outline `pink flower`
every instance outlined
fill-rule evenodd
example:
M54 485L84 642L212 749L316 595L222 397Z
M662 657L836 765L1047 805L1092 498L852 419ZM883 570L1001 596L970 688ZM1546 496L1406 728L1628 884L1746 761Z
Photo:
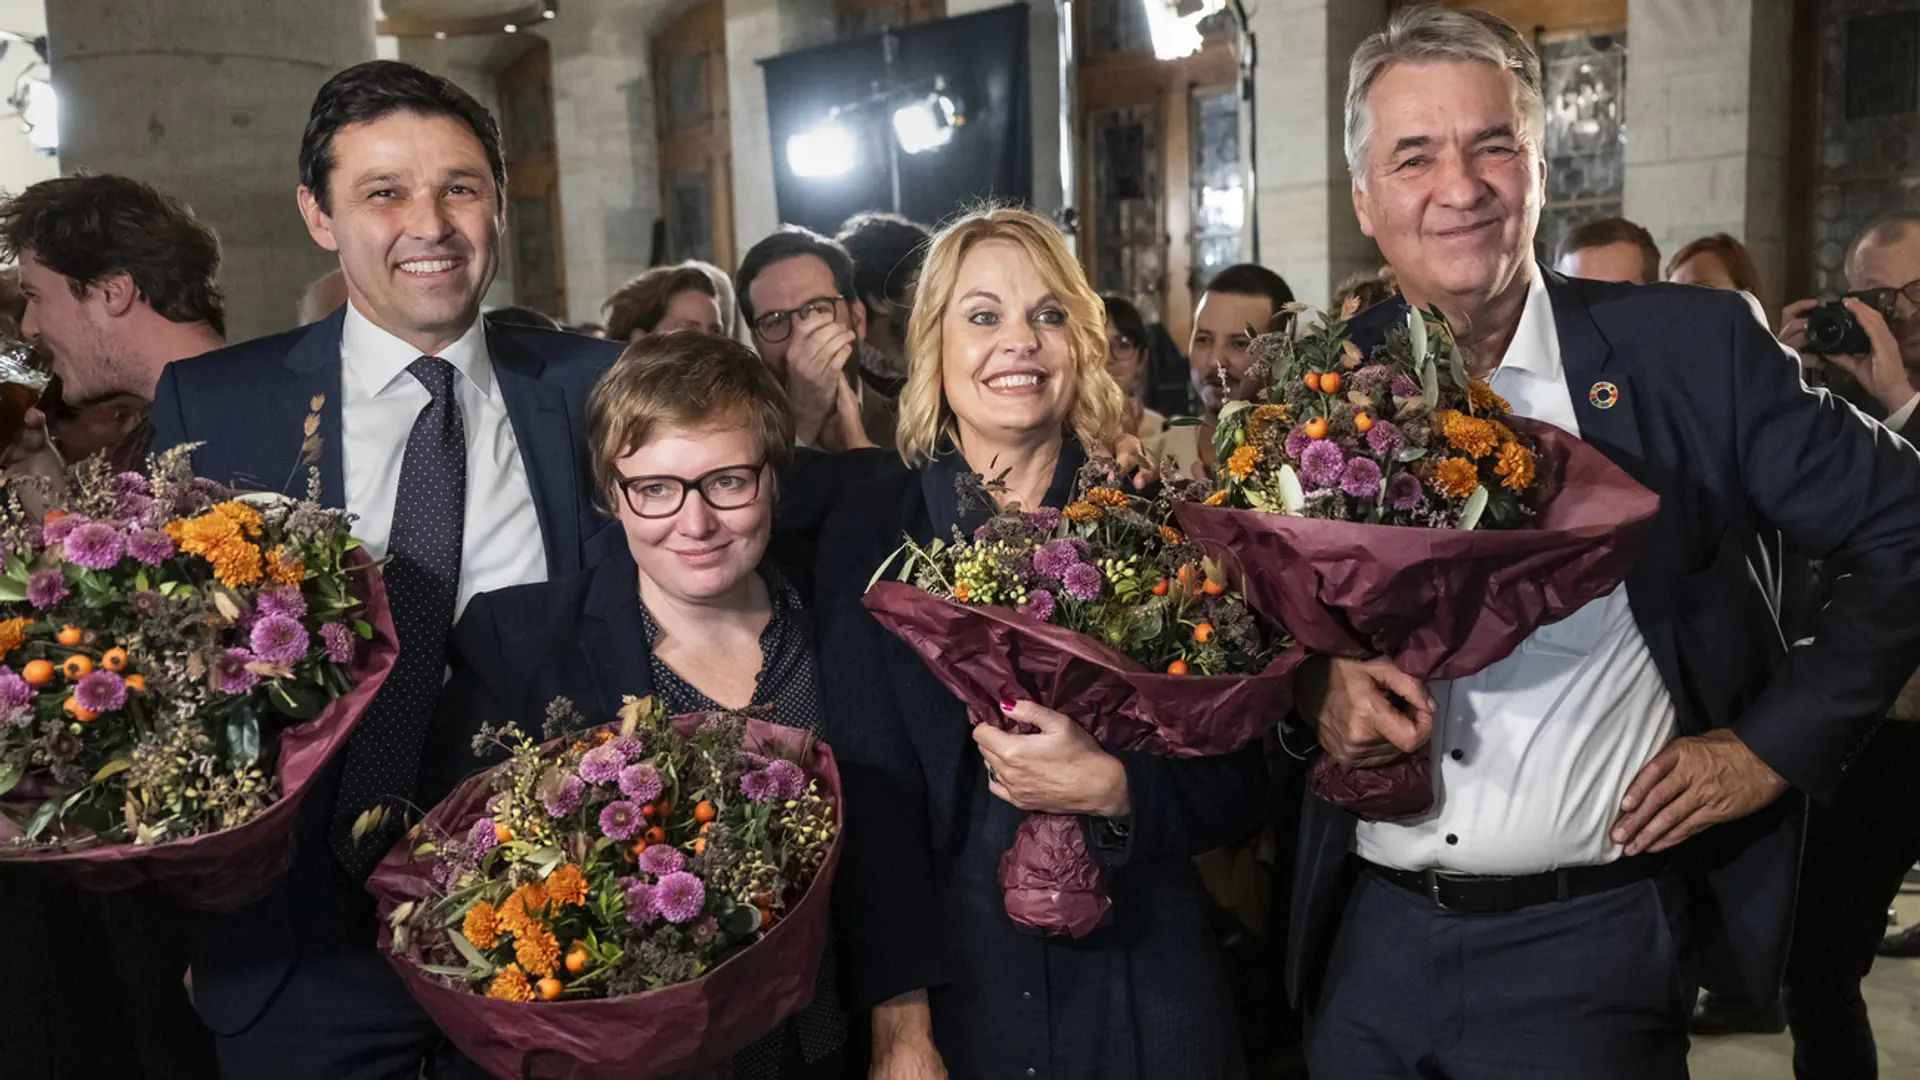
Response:
M176 552L171 538L161 531L150 529L138 529L127 537L127 552L133 559L150 566L160 566Z
M297 589L281 586L275 586L261 590L256 600L256 609L259 616L282 615L295 619L304 618L308 612L308 605L302 593Z
M578 768L580 778L588 783L604 784L615 781L625 765L625 757L620 749L609 744L604 744L588 751L583 755Z
M1098 569L1086 563L1078 563L1069 569L1062 578L1062 585L1067 593L1077 599L1084 602L1093 600L1099 596L1104 580Z
M0 706L11 708L22 708L31 704L35 695L31 686L18 674L9 667L0 666Z
M43 524L42 533L43 544L48 547L63 544L68 535L81 526L89 523L89 518L76 514L69 514Z
M573 775L568 775L561 780L557 789L543 797L543 803L550 817L563 818L577 811L581 804L585 786L580 777Z
M255 621L250 636L250 646L257 657L270 663L293 665L305 658L310 645L310 637L298 619L284 614L267 614Z
M228 648L213 659L211 675L211 686L218 693L237 695L246 693L256 686L260 677L245 666L255 658L244 648Z
M127 691L124 681L119 675L110 671L97 670L82 677L74 688L74 702L77 707L96 713L108 712L120 708L126 701Z
M1028 599L1017 608L1022 613L1044 621L1050 619L1055 610L1055 600L1051 592L1045 589L1036 589L1028 593Z
M1373 498L1378 492L1382 473L1379 467L1371 458L1356 456L1347 461L1341 481L1341 488L1347 494L1356 498Z
M599 817L598 824L603 835L617 841L627 840L640 828L642 821L638 806L629 801L615 800L604 807Z
M1397 374L1390 382L1390 393L1394 398L1403 399L1410 399L1420 396L1422 392L1420 387L1411 376L1404 374Z
M741 776L740 789L743 795L755 803L764 803L773 797L777 785L766 770L757 770Z
M652 886L632 878L625 878L624 898L627 905L626 917L629 922L638 925L645 925L656 917L651 900Z
M29 578L26 591L29 604L38 611L54 606L68 595L62 572L56 568L46 568L32 573Z
M482 817L472 827L468 838L475 857L483 856L497 845L498 837L495 819L489 817Z
M328 660L337 664L346 664L353 661L355 653L355 647L352 633L345 625L338 623L327 623L321 627L320 632Z
M642 871L659 876L675 873L684 869L685 859L681 852L665 844L649 845L639 856L638 865Z
M703 883L691 873L675 872L664 875L649 893L649 909L673 924L683 924L697 917L704 905L705 895Z
M1296 461L1301 460L1314 441L1307 433L1303 426L1294 429L1289 433L1285 441L1284 450L1287 457Z
M1302 458L1301 479L1312 488L1320 489L1332 487L1339 483L1344 473L1345 458L1338 446L1325 440L1318 440L1308 447Z
M1394 458L1405 446L1405 437L1398 427L1390 421L1380 420L1375 422L1366 435L1367 444L1372 453L1383 458Z
M107 524L91 522L73 529L64 540L65 557L68 561L88 569L107 570L117 564L126 551L125 542L118 530Z
M807 778L805 772L794 762L782 758L772 762L765 770L776 785L776 797L783 799L796 799L805 793L807 786Z
M1402 472L1397 474L1389 480L1386 493L1386 504L1389 509L1403 512L1415 510L1420 507L1424 500L1424 492L1419 479L1410 473Z
M650 802L658 798L664 789L663 783L656 769L650 764L642 763L627 766L619 771L618 784L620 791L630 798L642 803Z

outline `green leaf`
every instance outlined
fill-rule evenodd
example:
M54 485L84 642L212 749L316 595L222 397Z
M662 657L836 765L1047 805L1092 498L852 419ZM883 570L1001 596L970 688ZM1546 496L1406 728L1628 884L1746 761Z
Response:
M17 759L11 760L0 760L0 796L4 796L13 789L24 775L25 770L23 762Z
M1429 409L1437 408L1440 401L1440 394L1437 370L1433 360L1429 359L1421 366L1421 379L1424 402Z
M133 581L133 586L136 591L146 591L150 590L149 579L146 570L142 569L136 572Z
M161 583L158 589L161 595L170 597L181 588L183 583L171 580Z
M737 904L721 914L718 920L721 930L731 936L743 937L759 929L760 917L758 910L748 905Z
M60 800L50 799L40 806L24 826L24 832L28 840L38 840L41 835L59 814L61 809Z
M1489 493L1486 487L1480 486L1468 498L1463 513L1461 527L1462 531L1471 531L1478 523L1488 504Z
M1427 453L1425 448L1410 446L1403 449L1397 456L1397 460L1401 463L1409 463L1425 457Z
M25 602L27 597L25 587L10 577L0 578L0 602L9 602L14 603Z
M1408 324L1413 365L1417 368L1424 366L1427 356L1427 333L1424 318L1418 307L1409 305Z
M1450 373L1458 389L1464 392L1468 390L1469 384L1467 368L1461 352L1456 342L1451 348L1449 353ZM1471 407L1469 402L1469 411Z
M110 777L130 768L130 760L121 758L109 762L101 767L92 777L90 782L96 784Z
M306 721L318 716L324 706L324 702L318 690L310 684L289 679L277 679L271 684L268 694L268 700L279 713L294 720Z
M1198 416L1178 416L1169 418L1164 421L1164 426L1168 428L1199 426L1202 422Z
M1218 420L1218 425L1224 426L1239 414L1251 408L1253 403L1243 400L1228 401L1222 408Z
M470 971L480 971L480 977L491 977L497 970L497 966L482 953L458 931L452 931L447 936L458 952L469 962Z
M371 640L373 636L373 628L371 624L364 620L354 620L351 626L354 632L364 640Z
M257 762L261 748L259 716L251 701L236 710L229 720L226 734L230 752L237 761L248 763Z

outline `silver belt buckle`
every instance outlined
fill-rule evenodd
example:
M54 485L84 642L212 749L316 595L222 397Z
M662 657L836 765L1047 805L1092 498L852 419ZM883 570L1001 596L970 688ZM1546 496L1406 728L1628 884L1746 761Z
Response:
M1427 889L1431 900L1436 906L1445 910L1446 906L1441 899L1440 888L1441 875L1439 871L1430 868L1425 873Z

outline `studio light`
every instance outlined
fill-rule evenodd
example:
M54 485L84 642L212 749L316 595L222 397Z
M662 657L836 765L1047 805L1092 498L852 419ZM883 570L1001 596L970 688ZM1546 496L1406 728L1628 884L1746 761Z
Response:
M13 96L8 101L18 112L30 144L35 150L47 154L56 154L58 149L58 129L57 102L54 88L44 70L24 74L16 83Z
M1156 58L1163 60L1173 60L1192 55L1200 50L1204 39L1198 27L1201 23L1224 8L1225 0L1143 0L1149 29Z
M955 128L964 122L951 98L938 90L895 110L892 116L893 129L901 149L911 155L939 148L951 142Z
M787 140L786 151L789 168L795 176L808 179L823 179L841 176L853 169L858 159L858 141L853 131L831 115L824 124L812 130L791 136Z

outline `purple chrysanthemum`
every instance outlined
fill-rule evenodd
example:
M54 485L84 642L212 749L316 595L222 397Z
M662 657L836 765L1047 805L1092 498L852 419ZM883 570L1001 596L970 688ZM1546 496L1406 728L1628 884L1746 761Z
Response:
M326 623L319 629L328 660L337 664L347 664L353 660L355 653L355 645L352 632L342 623Z
M281 586L273 586L260 591L256 603L257 613L262 616L281 615L296 619L304 618L308 612L308 606L303 594L297 589Z
M543 804L550 817L563 818L577 811L581 804L585 787L579 776L567 775L559 781L558 786L543 797Z
M1419 479L1410 473L1402 472L1389 479L1386 491L1386 506L1390 509L1403 512L1418 509L1424 501L1424 492Z
M1069 569L1062 579L1063 588L1071 596L1083 602L1090 601L1098 597L1104 582L1103 577L1098 569L1082 562Z
M51 607L66 597L68 592L61 571L53 568L38 570L30 575L26 591L28 600L33 608L41 610Z
M606 744L617 749L624 761L631 762L644 755L644 743L636 736L620 736Z
M676 872L663 876L649 892L649 909L673 924L683 924L697 917L704 905L705 895L704 885L698 877L686 872Z
M627 766L618 773L618 785L621 792L630 798L642 803L650 802L658 798L665 788L656 768L652 764L641 763Z
M76 514L67 514L44 524L42 530L42 538L45 546L50 547L62 544L71 533L80 527L89 523L89 518Z
M260 677L245 666L255 658L245 648L229 648L216 657L211 666L211 685L216 692L233 695L243 694L253 689Z
M7 666L0 666L0 706L15 708L25 707L31 703L34 697L34 690L22 677Z
M64 541L64 554L69 562L93 570L107 570L116 565L125 553L125 542L119 531L110 525L98 522L90 522L71 531Z
M144 474L134 471L123 471L115 476L115 490L117 496L137 495L150 496L152 492L150 482Z
M250 634L250 647L257 657L270 663L293 665L304 659L310 647L310 636L298 619L282 614L263 615L255 621Z
M776 797L782 799L796 799L805 793L808 781L805 772L794 762L782 758L771 763L766 770L776 786Z
M1296 427L1287 435L1284 446L1284 451L1287 457L1293 460L1300 460L1315 440L1307 433L1304 427Z
M126 702L127 692L125 683L121 676L111 671L97 670L82 677L74 687L74 701L77 707L95 713L107 712L120 708Z
M646 848L638 858L638 868L646 873L662 876L678 872L684 868L685 859L681 852L666 844L654 844Z
M475 857L483 856L498 844L498 837L496 823L492 817L483 817L474 823L469 833L469 842Z
M619 748L604 743L588 751L583 755L578 768L580 778L588 783L603 784L614 782L626 764L624 755Z
M766 770L756 770L742 775L739 785L742 794L755 803L765 803L774 796L776 784Z
M1341 480L1341 488L1347 494L1356 498L1373 498L1378 492L1382 473L1379 467L1371 458L1356 456L1347 461Z
M632 878L623 878L624 888L624 898L627 905L627 921L637 925L644 925L657 916L651 904L652 886Z
M1056 509L1048 507L1043 507L1031 513L1028 520L1032 528L1041 533L1050 533L1058 526L1062 513Z
M1420 396L1422 392L1420 387L1411 376L1404 374L1399 374L1394 376L1390 384L1390 394L1394 397L1400 399L1409 399Z
M135 493L123 493L116 497L115 516L123 522L130 523L137 522L145 519L153 507L153 499L147 495Z
M137 561L152 566L160 565L173 556L175 549L173 541L162 531L151 529L137 529L128 536L126 544L128 554Z
M1344 474L1345 458L1338 446L1325 440L1319 440L1310 445L1302 456L1301 478L1310 488L1321 489L1332 487L1340 482Z
M1368 447L1372 453L1384 458L1391 458L1399 454L1405 447L1405 437L1398 427L1390 421L1380 420L1375 422L1366 435Z
M1055 599L1050 591L1043 589L1030 591L1026 601L1017 609L1022 613L1044 621L1050 619L1055 610Z
M1042 546L1033 555L1033 566L1036 573L1048 579L1060 581L1075 567L1081 565L1079 551L1071 540L1054 540Z
M598 819L599 828L604 836L617 841L627 840L641 827L642 819L637 804L624 800L615 800L604 807Z
M1389 365L1375 364L1361 367L1347 377L1346 382L1350 390L1370 396L1380 384L1390 379L1393 370Z

